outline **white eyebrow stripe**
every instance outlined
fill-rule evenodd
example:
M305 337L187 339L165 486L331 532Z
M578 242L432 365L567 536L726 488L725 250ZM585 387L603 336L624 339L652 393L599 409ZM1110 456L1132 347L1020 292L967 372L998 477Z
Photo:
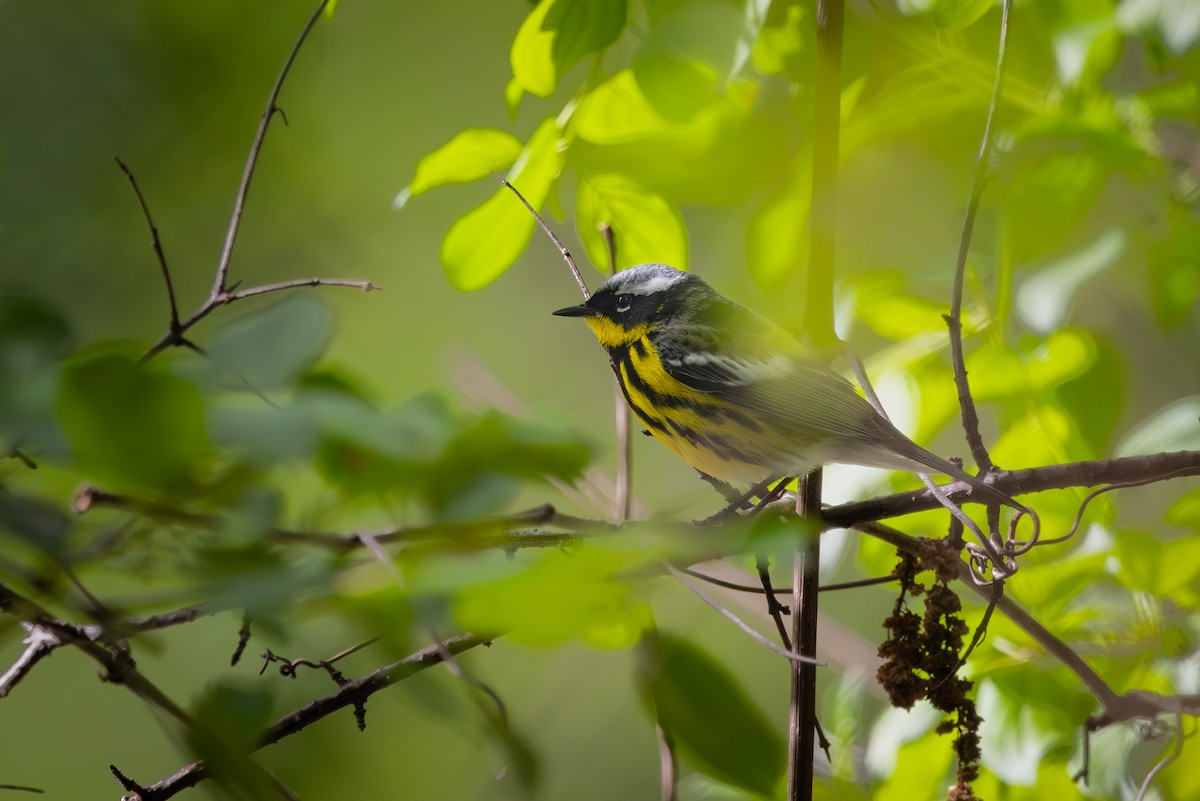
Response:
M687 276L683 273L675 275L658 275L647 280L618 288L619 292L638 295L650 295L664 290L683 280Z

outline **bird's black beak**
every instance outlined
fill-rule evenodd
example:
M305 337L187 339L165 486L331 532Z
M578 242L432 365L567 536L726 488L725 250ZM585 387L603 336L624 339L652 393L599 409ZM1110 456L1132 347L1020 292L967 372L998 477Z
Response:
M600 311L586 305L580 305L562 308L551 313L556 316L573 317L588 317L598 315Z

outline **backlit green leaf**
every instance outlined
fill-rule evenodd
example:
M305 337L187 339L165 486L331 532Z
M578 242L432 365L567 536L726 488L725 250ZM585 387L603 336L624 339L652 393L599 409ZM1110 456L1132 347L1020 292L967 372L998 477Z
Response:
M1164 519L1173 525L1191 527L1200 531L1200 490L1192 490L1180 496L1171 506L1164 515Z
M513 42L510 59L515 82L532 94L545 97L553 93L562 74L587 56L608 46L619 36L625 25L628 0L541 0L521 26Z
M554 552L544 554L528 570L465 591L458 596L455 606L456 617L467 631L509 631L512 639L534 645L547 646L577 638L594 647L625 648L637 641L649 623L648 609L634 594L628 581L617 577L617 572L630 566L624 556L592 548L569 554Z
M455 288L466 291L477 290L491 283L514 263L531 238L536 222L516 196L507 188L501 187L486 201L456 221L444 238L441 249L441 260L448 279ZM559 147L560 130L554 119L547 119L536 130L508 175L508 180L517 187L532 206L537 210L544 204L563 166L563 155Z
M425 156L418 164L412 182L395 197L394 206L399 209L410 199L430 189L447 184L473 181L485 177L493 172L507 169L515 162L523 148L519 139L506 131L484 128L474 128L462 131L441 147Z
M592 263L605 272L609 266L607 247L598 227L603 223L610 225L614 232L618 270L649 262L665 263L682 270L688 269L688 241L683 219L678 210L671 202L639 185L621 173L603 173L589 176L582 183L577 194L576 219L580 238Z

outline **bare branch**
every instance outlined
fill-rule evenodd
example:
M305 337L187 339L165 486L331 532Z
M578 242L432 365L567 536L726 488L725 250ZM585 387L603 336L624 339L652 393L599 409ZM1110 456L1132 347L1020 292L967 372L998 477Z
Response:
M503 186L512 191L534 217L540 227L552 241L557 248L570 269L585 300L589 299L591 294L583 278L570 253L539 214L517 188L506 179L497 174L493 173Z
M965 434L972 455L980 472L987 475L995 467L980 434L978 416L968 381L963 348L961 315L965 269L977 210L984 187L993 135L993 124L1001 93L1005 69L1008 25L1013 0L1004 0L1000 29L997 61L993 88L977 160L970 198L964 217L956 263L950 310L945 317L949 332L955 381Z
M244 169L235 200L223 247L219 258L214 281L209 298L209 304L216 304L219 298L226 293L226 281L229 264L244 208L246 197L271 119L278 110L277 102L284 83L302 46L327 5L328 0L321 0L299 35L288 56L272 88L265 108L262 114Z
M316 9L308 20L290 51L270 93L251 146L239 185L224 242L218 261L212 287L207 298L189 317L181 321L176 308L174 294L158 242L156 230L151 225L172 304L172 318L170 327L141 357L141 361L147 361L169 347L184 346L203 353L201 349L183 337L184 333L210 314L217 308L249 297L306 286L349 286L369 291L381 288L368 281L354 279L314 278L297 279L258 286L242 290L227 287L228 271L250 184L262 150L267 130L276 113L284 115L278 104L279 95L300 50L330 0L321 0ZM142 201L143 208L149 223L149 213ZM126 169L132 183L133 175Z
M1173 452L1069 463L1032 468L994 472L992 484L998 489L1014 497L1028 493L1112 483L1142 482L1149 483L1182 477L1200 475L1200 451L1179 451ZM848 527L860 523L905 515L940 507L941 503L926 490L917 490L843 504L825 509L825 520L836 527ZM961 482L940 485L946 497L958 504L980 500Z
M157 227L152 218L150 211L134 175L124 162L118 156L115 160L130 182L152 237L152 245L158 261L168 296L170 309L170 330L174 332L180 332L180 321L173 284Z
M455 656L480 645L488 645L493 638L463 633L422 649L397 662L384 666L361 678L347 681L336 690L301 707L279 719L259 739L254 750L273 744L302 730L338 710L360 704L375 693L406 679L420 671L443 662L446 654ZM139 794L132 797L127 801L163 801L209 777L203 761L185 766L170 776L143 788Z
M81 627L55 618L31 600L0 583L0 610L12 615L33 627L38 628L58 639L60 645L45 644L51 649L69 644L77 648L104 668L102 680L117 684L123 684L138 697L168 714L185 725L190 723L189 715L162 691L139 672L126 644L108 639L99 626ZM21 675L28 675L28 667ZM35 664L43 655L33 660Z
M383 288L369 281L353 279L339 279L313 277L309 278L296 279L252 287L247 289L220 294L218 303L227 304L250 297L294 288L322 286L341 286L361 289L366 292L375 291L381 291Z
M630 413L622 391L619 377L614 374L614 395L616 446L617 459L615 483L616 487L616 515L618 524L623 523L630 518L632 502L632 447ZM599 227L606 244L609 257L611 276L617 273L617 247L613 227L605 222L601 222Z
M794 662L804 662L822 666L826 664L811 657L802 656L780 647L764 636L728 609L698 588L686 581L683 573L668 563L663 563L663 567L682 584L707 604L732 622L753 640L769 650Z

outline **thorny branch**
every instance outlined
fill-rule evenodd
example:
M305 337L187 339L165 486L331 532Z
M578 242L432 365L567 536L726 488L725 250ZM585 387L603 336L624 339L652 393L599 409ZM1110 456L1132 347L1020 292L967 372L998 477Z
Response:
M424 648L399 661L380 668L360 678L346 681L334 691L303 706L280 718L257 739L255 750L274 744L341 709L362 704L373 694L406 679L420 671L443 662L447 655L455 656L480 645L487 645L491 638L468 634L462 634ZM196 762L185 766L175 773L152 784L143 786L136 794L126 797L126 801L164 801L208 778L207 768L203 762Z
M312 277L262 285L240 290L227 286L228 271L249 188L271 120L282 111L278 104L279 95L300 50L330 0L321 0L294 44L271 90L250 149L236 196L223 246L219 257L211 290L205 301L186 319L180 321L167 264L148 208L131 172L118 160L133 186L153 235L153 241L171 302L171 320L168 330L141 357L145 362L170 346L196 347L183 337L185 333L217 308L249 297L306 286L348 286L370 291L382 288L369 281Z

